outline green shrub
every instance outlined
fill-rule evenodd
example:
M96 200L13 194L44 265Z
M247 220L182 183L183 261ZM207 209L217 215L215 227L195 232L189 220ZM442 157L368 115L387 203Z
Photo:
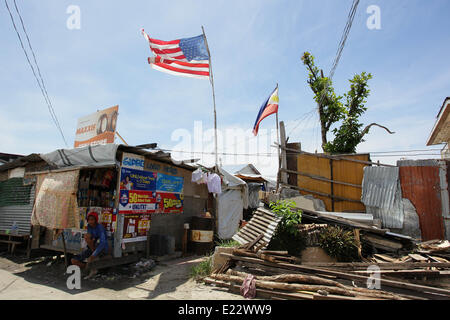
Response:
M349 262L358 260L358 250L354 236L351 231L347 231L339 227L329 226L323 229L319 235L319 246L327 252L327 254L341 262Z
M302 250L306 247L306 242L299 232L298 226L301 222L302 212L299 210L292 210L295 206L295 202L282 201L270 202L270 209L276 214L281 217L281 219L269 245L269 249L274 250L287 250L291 255L300 256Z
M212 271L212 256L207 256L206 259L197 264L193 266L192 266L190 274L191 278L193 278L197 280L201 278L206 277L210 275Z

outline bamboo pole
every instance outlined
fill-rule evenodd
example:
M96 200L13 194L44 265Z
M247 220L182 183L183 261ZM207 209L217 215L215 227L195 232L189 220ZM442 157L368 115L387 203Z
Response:
M212 67L211 56L208 44L206 35L204 29L202 25L202 30L206 48L208 53L209 61L209 68L210 80L212 91L213 98L214 116L214 129L215 149L215 167L217 171L218 161L218 155L217 134L217 126L216 105L215 94L214 81Z

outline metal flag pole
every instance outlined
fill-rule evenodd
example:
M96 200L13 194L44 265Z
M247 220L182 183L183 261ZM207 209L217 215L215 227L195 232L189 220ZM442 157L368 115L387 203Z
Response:
M217 170L218 162L217 141L217 127L216 108L215 95L214 82L212 69L211 56L208 45L206 35L204 29L202 25L202 30L206 47L208 53L209 59L209 71L210 77L209 77L212 89L213 100L214 112L214 129L215 149L215 166Z

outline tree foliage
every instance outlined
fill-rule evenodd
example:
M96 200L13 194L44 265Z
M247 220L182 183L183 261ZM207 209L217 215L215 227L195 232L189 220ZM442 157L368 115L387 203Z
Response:
M340 96L335 93L331 81L328 77L324 77L323 72L315 65L314 58L309 52L305 52L302 58L303 63L307 68L309 73L307 82L314 93L314 99L318 105L318 110L320 118L322 141L322 147L325 152L334 153L355 153L357 145L364 141L364 136L368 133L370 128L375 125L385 129L392 134L389 129L376 123L372 123L364 128L359 118L367 111L366 100L370 93L368 82L373 76L369 73L364 72L357 74L350 80L350 90L344 96ZM334 137L333 141L328 141L327 134L330 130L332 125L341 121L340 126L332 130Z

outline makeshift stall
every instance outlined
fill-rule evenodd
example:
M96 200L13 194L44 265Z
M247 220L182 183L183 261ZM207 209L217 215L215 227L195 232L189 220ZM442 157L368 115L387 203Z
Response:
M180 248L184 232L183 224L189 221L190 217L199 213L205 206L208 195L205 187L191 185L191 172L196 169L182 163L174 163L168 154L158 150L146 151L141 148L110 144L67 150L60 150L41 156L56 169L45 172L33 172L37 176L36 201L32 215L33 235L33 249L37 247L76 254L81 252L86 245L83 236L86 232L86 215L93 211L97 212L100 222L107 231L110 253L116 260L122 257L130 263L130 255L138 256L148 252L149 234L171 236L175 245ZM156 225L151 229L154 220Z
M221 167L215 167L211 168L201 167L192 173L192 181L196 184L207 185L210 196L211 203L214 208L213 213L215 220L215 230L216 236L220 239L230 239L237 231L243 216L243 209L248 208L248 188L246 183L239 178L229 173ZM207 241L212 241L212 237Z

